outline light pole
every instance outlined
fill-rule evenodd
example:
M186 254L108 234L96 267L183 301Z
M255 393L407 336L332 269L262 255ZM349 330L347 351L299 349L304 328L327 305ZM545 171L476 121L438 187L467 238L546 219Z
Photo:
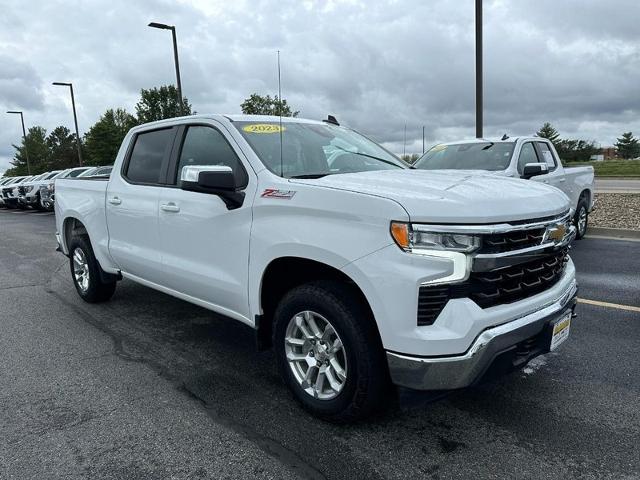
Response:
M53 82L53 85L60 86L69 86L70 90L72 105L74 120L77 141L77 145L79 164L81 166L83 166L81 143L78 126L74 95L72 83L62 82Z
M27 165L28 173L28 175L31 175L30 164L28 153L26 134L25 126L24 122L23 113L22 111L8 111L5 113L12 114L19 114L21 119L22 128L23 134L24 148Z
M152 22L148 24L149 27L168 30L171 30L172 34L174 55L174 61L175 65L177 86L178 102L181 114L184 114L184 109L180 74L179 65L177 42L176 31L175 26L172 26L155 22Z
M476 138L483 138L483 62L482 53L483 47L482 43L483 39L482 26L482 0L475 0L475 55L476 77Z

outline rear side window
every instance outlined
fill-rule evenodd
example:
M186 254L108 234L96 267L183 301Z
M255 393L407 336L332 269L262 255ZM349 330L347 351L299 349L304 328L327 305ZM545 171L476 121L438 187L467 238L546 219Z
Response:
M177 180L180 181L182 169L186 166L227 166L232 169L238 185L246 186L248 179L247 174L238 157L221 132L214 128L207 126L189 126L186 132L180 155L177 173Z
M518 173L522 174L524 170L524 166L529 163L539 163L538 158L532 142L526 142L522 147L519 155L518 162Z
M141 133L137 135L129 158L125 177L132 182L136 183L153 184L159 184L160 180L163 162L167 151L173 138L173 128L164 129Z
M549 170L555 169L556 165L555 160L551 151L547 143L541 142L537 142L538 147L540 153L542 157L541 161L547 163Z

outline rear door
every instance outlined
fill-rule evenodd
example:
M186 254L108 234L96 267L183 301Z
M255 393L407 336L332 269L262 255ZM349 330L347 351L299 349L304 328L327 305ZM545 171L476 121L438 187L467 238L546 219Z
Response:
M109 253L122 271L148 281L161 284L163 280L158 225L158 200L176 132L176 126L137 132L133 137L119 173L111 176L106 195L106 212L109 235Z
M249 318L248 297L248 271L250 231L252 218L251 206L256 188L256 178L241 151L221 124L212 120L205 123L201 121L182 125L175 144L174 153L167 177L167 185L160 189L159 208L159 237L162 244L162 259L167 286L179 292L205 302L222 313L243 320ZM197 165L223 165L231 167L238 183L244 185L245 199L242 206L230 210L219 196L183 190L179 188L182 167Z

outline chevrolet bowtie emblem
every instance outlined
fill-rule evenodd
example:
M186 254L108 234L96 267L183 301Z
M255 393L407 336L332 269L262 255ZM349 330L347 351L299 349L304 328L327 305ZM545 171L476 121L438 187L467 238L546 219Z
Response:
M543 243L549 240L553 240L555 242L560 242L564 239L566 232L566 226L560 223L559 224L551 225L547 226L544 237Z

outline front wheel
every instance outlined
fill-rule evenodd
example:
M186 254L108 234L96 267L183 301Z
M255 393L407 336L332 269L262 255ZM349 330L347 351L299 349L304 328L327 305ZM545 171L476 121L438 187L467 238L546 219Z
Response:
M369 312L351 293L348 286L330 282L316 282L293 288L281 301L275 312L274 344L281 376L296 398L306 410L323 419L340 423L356 421L380 410L389 391L389 375L380 340Z
M574 218L574 222L576 229L576 239L578 240L584 237L586 233L588 224L588 207L587 202L585 198L581 198L578 204L575 214Z
M81 298L89 303L95 303L107 301L113 296L116 286L116 281L104 282L102 279L102 270L94 254L88 238L84 236L77 236L72 238L69 245L69 259L72 278L76 289Z

